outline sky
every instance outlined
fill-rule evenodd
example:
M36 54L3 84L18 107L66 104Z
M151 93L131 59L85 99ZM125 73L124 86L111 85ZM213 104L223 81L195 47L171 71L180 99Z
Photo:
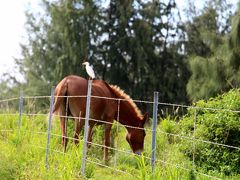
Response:
M26 23L25 10L29 7L35 8L39 5L39 0L8 0L4 1L1 1L0 6L0 24L1 22L0 31L0 79L2 79L2 75L5 73L9 73L19 75L16 66L14 62L14 57L21 57L20 48L19 44L24 41L24 38L26 41L26 32L24 27L25 21Z
M24 1L22 0L6 0L8 1L3 1L1 2L0 11L0 21L1 25L0 30L0 75L2 75L2 73L8 72L13 69L14 64L13 60L13 56L17 56L19 48L18 45L21 40L21 35L22 35L24 31L22 27L25 19L23 11L24 9Z
M27 35L24 27L25 21L26 23L25 10L28 8L39 10L39 6L40 0L3 0L0 4L0 24L1 22L0 30L0 79L2 79L2 74L7 73L16 74L16 76L20 76L17 70L17 68L14 62L14 57L21 57L21 53L19 44L25 40L26 40ZM177 4L181 7L185 7L187 0L176 0ZM197 6L201 5L202 0L197 0L196 2ZM237 3L237 0L230 0L235 4Z

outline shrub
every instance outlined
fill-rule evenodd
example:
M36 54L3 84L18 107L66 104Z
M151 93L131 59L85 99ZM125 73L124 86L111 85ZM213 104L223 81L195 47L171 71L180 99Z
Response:
M173 134L177 134L176 123L176 118L172 117L168 115L166 118L161 120L160 126L162 131L165 132L169 143L171 144L175 142L174 141L175 136L174 138Z
M195 136L195 138L216 143L224 144L230 146L239 147L240 143L240 116L239 112L235 112L240 109L240 89L236 89L228 92L215 98L211 98L210 100L206 101L201 100L197 102L195 108L189 108L186 116L182 119L180 123L183 135L193 137ZM184 141L182 144L182 150L192 159L194 153L195 163L199 169L200 168L205 171L217 171L227 175L234 173L240 174L240 152L239 148L232 148L205 142L199 141L188 142Z

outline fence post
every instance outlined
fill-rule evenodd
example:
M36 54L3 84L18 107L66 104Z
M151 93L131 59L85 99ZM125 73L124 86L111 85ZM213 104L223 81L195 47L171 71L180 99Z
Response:
M154 173L156 162L156 132L157 122L158 106L158 92L155 91L154 93L154 97L153 112L153 118L152 133L152 151L151 151L152 153L151 158L152 170Z
M48 125L48 134L47 138L46 153L46 163L45 167L47 170L49 166L48 163L48 156L49 152L50 138L51 129L52 121L53 106L54 100L54 95L55 87L53 86L51 90L50 106L49 118Z
M195 170L195 154L196 148L195 141L196 127L196 122L197 114L196 107L194 107L194 124L192 125L194 125L193 140L193 163L192 161L193 170Z
M18 140L20 137L20 129L22 117L23 103L23 93L21 90L20 94L19 107L19 112L18 127Z
M92 80L89 80L88 83L87 99L86 106L85 124L84 131L84 141L82 155L82 168L81 166L82 176L86 175L85 174L85 170L86 160L87 146L88 136L89 120L90 108L91 92L92 84Z
M118 139L119 125L119 120L120 106L120 102L121 102L119 98L117 101L117 137L115 141L117 143L115 145L117 149L118 147ZM115 151L114 156L114 168L116 168L117 162L117 154Z

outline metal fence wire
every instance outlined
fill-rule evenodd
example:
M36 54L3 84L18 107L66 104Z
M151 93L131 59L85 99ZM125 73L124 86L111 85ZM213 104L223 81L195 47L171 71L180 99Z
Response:
M233 146L222 143L212 142L207 140L201 139L196 138L195 134L196 126L196 117L197 119L196 111L199 107L190 106L175 104L166 103L162 103L158 102L158 92L154 92L154 101L148 101L132 100L136 103L144 103L149 104L153 107L152 123L152 127L148 127L142 128L125 125L118 123L112 123L97 119L90 118L91 98L102 98L117 101L118 107L117 108L118 113L116 121L119 121L120 102L127 100L125 99L109 98L105 97L91 96L91 86L92 82L93 81L89 80L87 96L74 96L75 97L82 97L87 98L86 111L86 115L84 119L85 123L84 132L84 138L79 140L83 142L82 161L82 165L81 172L84 177L86 163L96 164L114 171L131 175L131 173L121 170L116 168L117 161L117 157L119 153L128 154L132 155L133 153L128 150L122 149L118 146L118 142L115 143L115 147L105 147L110 150L116 152L114 158L114 167L109 166L100 162L96 162L91 159L87 157L87 144L98 147L103 148L106 146L104 145L88 141L87 135L88 129L88 122L93 121L101 123L105 123L116 124L116 130L118 134L119 129L123 127L128 128L136 128L143 129L152 136L151 149L151 154L148 156L144 155L143 157L151 162L152 167L152 171L154 171L156 167L156 163L160 163L164 165L168 165L177 168L198 174L209 178L218 179L218 177L214 177L197 171L195 168L195 147L196 143L206 143L211 145L240 150L240 147ZM50 96L24 96L21 91L19 98L15 98L0 100L0 105L1 109L0 116L16 116L16 112L18 115L18 122L17 126L18 138L21 136L21 132L25 131L29 132L33 134L39 134L47 136L46 147L38 146L31 144L32 146L46 150L46 156L45 165L47 170L49 167L49 152L57 153L62 154L69 155L68 153L64 153L61 151L54 149L50 147L51 138L59 138L63 135L51 132L52 127L52 123L54 96L54 88L53 86ZM175 111L175 108L179 110L181 108L194 108L193 127L193 135L191 136L182 135L181 133L177 134L172 133L163 131L157 128L158 120L158 114L159 106L165 106L172 107ZM157 134L164 135L173 138L177 138L188 141L192 143L193 150L192 159L192 168L186 167L181 164L176 164L165 161L167 160L157 158L156 154L159 153L157 142ZM31 129L27 130L21 130L22 116L34 117L35 116L48 116L48 126L47 131L32 131ZM29 110L25 108L27 100L48 99L50 103L49 108L49 113L33 112L34 108ZM211 111L226 111L234 113L240 113L240 111L225 109L203 108L203 109ZM0 133L12 133L15 129L0 129ZM80 117L67 116L67 114L64 116L60 116L62 117L74 119L78 119ZM19 108L17 111L15 103L19 100ZM66 139L75 140L75 138L70 137L66 135L65 137ZM66 97L68 98L73 96L62 96L60 97ZM60 115L55 115L58 117Z

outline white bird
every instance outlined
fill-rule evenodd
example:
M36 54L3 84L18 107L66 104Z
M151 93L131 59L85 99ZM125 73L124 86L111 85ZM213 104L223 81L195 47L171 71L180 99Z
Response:
M95 74L92 67L89 65L89 62L83 62L85 63L81 63L87 67L85 67L86 69L87 74L90 76L90 79L94 79L95 78Z

